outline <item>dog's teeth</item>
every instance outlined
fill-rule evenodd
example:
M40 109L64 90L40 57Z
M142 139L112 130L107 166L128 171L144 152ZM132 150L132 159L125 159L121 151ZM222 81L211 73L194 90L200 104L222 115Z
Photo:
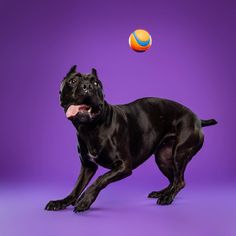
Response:
M91 106L88 111L90 114L92 110Z

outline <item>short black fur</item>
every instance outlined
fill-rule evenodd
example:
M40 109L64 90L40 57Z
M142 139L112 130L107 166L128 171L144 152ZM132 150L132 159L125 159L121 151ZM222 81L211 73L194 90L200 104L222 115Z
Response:
M169 185L165 188L159 191L153 191L147 196L150 198L157 198L157 204L162 205L166 205L171 204L178 192L185 186L184 173L186 166L192 158L201 148L203 144L204 138L202 131L202 127L216 124L216 120L201 120L188 108L176 102L167 99L157 98L142 98L128 104L122 105L110 105L104 99L103 89L101 81L99 80L95 69L89 74L81 74L76 71L76 66L73 66L67 74L61 84L60 91L60 102L66 113L70 106L85 106L87 110L78 113L68 117L72 122L77 131L78 147L81 163L81 170L77 181L73 190L68 196L61 200L51 201L46 205L45 209L50 210L60 210L65 208L70 205L74 205L74 211L79 212L87 210L95 200L101 190L111 183L122 179L132 174L132 171L154 154L156 163L161 171L169 179ZM110 170L99 177L84 191L97 169L99 165Z

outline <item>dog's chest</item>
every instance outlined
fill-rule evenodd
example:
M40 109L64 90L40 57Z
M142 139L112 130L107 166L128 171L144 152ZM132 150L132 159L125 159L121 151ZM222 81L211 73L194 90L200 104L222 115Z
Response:
M97 163L97 162L99 158L99 156L104 148L105 144L100 141L99 142L94 140L93 141L95 142L87 142L86 145L86 155L87 159L93 162Z
M111 168L113 161L114 163L115 150L110 147L109 141L106 141L106 142L99 145L87 145L87 153L86 158L91 161L105 168Z
M83 137L79 140L83 141L81 143L81 147L82 151L85 155L84 157L90 161L95 163L106 168L110 168L113 162L114 162L114 158L117 151L113 142L111 138L104 132L103 131L104 135L100 134L88 135L87 133L86 137Z
M96 161L98 157L98 156L97 152L93 152L93 154L89 151L88 150L87 155L88 159L91 161L96 163Z

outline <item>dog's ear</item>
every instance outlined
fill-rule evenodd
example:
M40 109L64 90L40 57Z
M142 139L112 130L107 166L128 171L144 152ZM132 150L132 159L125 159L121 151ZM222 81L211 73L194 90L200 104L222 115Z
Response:
M96 78L97 76L97 72L95 68L92 68L91 72Z
M73 65L67 74L66 77L74 73L76 73L76 67L78 66L74 65Z

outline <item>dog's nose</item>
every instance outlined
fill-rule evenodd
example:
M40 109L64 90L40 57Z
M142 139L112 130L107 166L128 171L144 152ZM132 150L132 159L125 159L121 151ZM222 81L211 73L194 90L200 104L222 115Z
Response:
M84 83L82 86L83 90L86 92L87 92L93 89L92 85L89 83Z

